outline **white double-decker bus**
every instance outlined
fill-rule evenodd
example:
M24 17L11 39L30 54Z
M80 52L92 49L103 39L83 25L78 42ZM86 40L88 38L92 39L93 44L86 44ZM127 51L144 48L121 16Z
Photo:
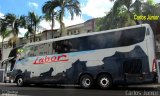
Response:
M26 44L21 50L19 58L17 60L11 73L11 80L17 83L18 86L22 86L25 84L69 84L77 84L81 85L81 87L85 88L89 88L96 84L101 88L105 89L109 88L113 85L148 83L154 82L156 78L156 64L155 49L154 36L151 27L147 24L141 24L143 25L138 25L116 29L84 34L69 36L53 39L32 43Z

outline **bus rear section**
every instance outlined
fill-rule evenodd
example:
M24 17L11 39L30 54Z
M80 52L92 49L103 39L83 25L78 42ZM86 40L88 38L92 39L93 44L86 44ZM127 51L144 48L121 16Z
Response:
M26 55L17 61L14 67L11 75L12 79L16 82L18 86L22 86L26 83L35 83L44 84L48 83L59 84L77 84L81 85L81 87L85 88L89 88L97 84L100 88L105 89L109 88L113 85L135 84L152 83L156 75L156 70L154 47L154 38L151 28L146 24L142 24L144 25L139 25L117 29L105 31L86 34L78 35L51 40L42 41L38 43L32 43L25 46L23 51ZM47 50L41 50L45 48Z
M157 82L157 65L156 50L156 45L154 35L152 30L150 26L148 25L147 29L146 27L146 31L147 39L146 37L147 41L146 39L147 45L148 57L149 61L150 71L152 74L152 78L153 82Z
M153 33L151 27L149 25L145 25L145 37L143 42L141 42L140 46L143 51L144 52L139 51L137 56L136 58L133 58L130 60L125 61L123 65L124 74L125 78L124 76L124 81L127 81L124 83L131 84L137 84L141 83L142 84L149 83L153 83L157 81L157 69L156 71L157 67L156 64L155 47L155 42Z

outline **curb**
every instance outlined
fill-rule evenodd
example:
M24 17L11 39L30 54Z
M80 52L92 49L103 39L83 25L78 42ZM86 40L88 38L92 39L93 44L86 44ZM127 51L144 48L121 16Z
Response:
M13 86L17 84L15 83L0 83L0 87L2 85L3 86L7 85L8 86Z
M127 87L133 88L131 87L138 88L160 88L160 84L147 84L143 85L130 85Z

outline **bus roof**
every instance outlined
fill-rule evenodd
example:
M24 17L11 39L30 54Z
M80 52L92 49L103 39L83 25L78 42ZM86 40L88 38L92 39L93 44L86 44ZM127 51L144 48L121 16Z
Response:
M144 27L150 27L150 25L148 24L139 24L141 25L137 25L125 27L114 29L107 30L95 32L81 34L77 35L73 35L67 36L56 38L45 40L37 42L29 43L24 46L27 46L39 44L42 44L43 43L57 41L70 39L75 38L86 36L98 34L107 33L116 31L129 29L133 28Z

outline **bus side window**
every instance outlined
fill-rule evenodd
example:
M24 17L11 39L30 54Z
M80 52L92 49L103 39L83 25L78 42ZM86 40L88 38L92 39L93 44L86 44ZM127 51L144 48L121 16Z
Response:
M53 49L51 49L56 51L53 51L57 54L61 53L61 46L60 48L61 43L60 45L61 41L56 41L58 42L53 43L52 47L53 45Z
M56 53L58 54L63 53L75 52L78 51L78 46L76 45L80 44L76 41L79 39L75 40L77 39L68 39L70 40L66 40L58 41L52 44L53 48L52 51L53 49L52 54ZM53 53L53 52L54 52L55 53Z
M56 44L54 41L52 44L52 54L56 54L55 48Z
M69 51L70 52L75 52L79 51L80 41L80 39L78 38L73 38L75 39L70 39L68 42L68 47L70 48Z
M28 46L27 50L28 48L27 53L30 58L31 57L33 56L33 46Z

